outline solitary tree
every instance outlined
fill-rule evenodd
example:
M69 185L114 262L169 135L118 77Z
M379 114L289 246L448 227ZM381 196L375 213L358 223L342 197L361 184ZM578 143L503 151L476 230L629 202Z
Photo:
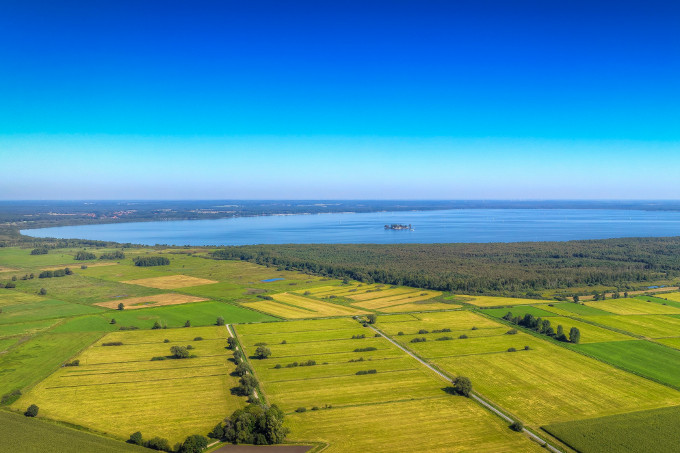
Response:
M179 359L188 358L190 354L189 353L186 347L182 346L173 346L169 349L173 357Z
M571 343L578 344L580 341L580 330L575 327L571 327L569 335L569 339Z
M467 397L469 397L470 393L472 390L472 385L470 379L466 377L462 376L457 376L453 381L453 387L455 392L460 395Z
M190 319L189 321L188 319L185 323L184 327L191 327Z
M579 297L580 296L577 295L573 296L573 299L574 303L578 303L579 301Z
M524 427L522 422L518 421L515 421L508 427L512 430L516 432L520 432L523 431Z
M157 321L155 321L153 326L152 327L153 330L161 329L162 328L159 322Z
M124 311L124 305L122 302L118 304L118 308L117 309L122 311L123 309Z
M217 318L216 323L217 326L221 326L225 325L225 321L223 317L221 316Z
M27 409L24 415L28 417L33 417L37 416L39 409L39 408L37 405L33 404L31 404Z
M368 314L367 317L368 323L373 324L375 324L377 320L377 315L373 314Z
M201 453L208 445L208 440L206 437L199 435L191 435L182 443L179 449L179 453Z
M41 288L39 291L39 294L42 295L46 295L47 293L47 292L45 288Z
M255 353L255 357L259 359L264 359L268 358L271 354L271 350L268 348L264 346L260 346L256 349Z

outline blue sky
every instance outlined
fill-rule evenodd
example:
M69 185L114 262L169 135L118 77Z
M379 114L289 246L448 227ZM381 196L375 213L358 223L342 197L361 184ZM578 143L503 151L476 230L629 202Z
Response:
M677 170L680 166L680 6L677 2L520 1L264 2L259 1L185 2L40 2L10 0L0 3L0 159L9 171L0 180L0 198L439 198L680 198Z

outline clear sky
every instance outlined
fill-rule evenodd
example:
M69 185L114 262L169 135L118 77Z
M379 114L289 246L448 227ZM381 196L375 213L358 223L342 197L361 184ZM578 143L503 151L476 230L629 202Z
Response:
M0 10L0 199L211 198L353 198L520 199L573 198L680 199L680 1L397 1L384 2L358 1L60 1L4 0Z

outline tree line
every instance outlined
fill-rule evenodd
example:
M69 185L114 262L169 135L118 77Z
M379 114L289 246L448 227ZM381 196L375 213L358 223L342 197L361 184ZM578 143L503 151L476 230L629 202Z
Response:
M668 238L636 238L559 242L469 244L298 244L237 246L221 248L211 253L214 259L242 260L289 270L295 270L338 279L348 278L367 283L377 282L394 285L402 285L469 294L510 295L538 298L541 291L556 290L568 295L571 288L599 285L616 288L621 291L644 287L652 282L669 281L680 276L680 237Z
M525 314L524 317L514 316L510 311L507 314L503 316L503 319L512 323L535 331L541 334L549 336L563 342L570 342L576 344L580 343L580 331L577 327L572 327L569 333L569 337L565 334L562 325L558 325L556 330L553 328L549 319L543 319L540 317L535 317L530 314ZM514 332L510 331L507 333L517 333L514 328Z

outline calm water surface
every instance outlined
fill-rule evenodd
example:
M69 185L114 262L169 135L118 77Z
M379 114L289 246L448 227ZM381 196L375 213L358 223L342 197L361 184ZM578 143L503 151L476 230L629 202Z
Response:
M296 243L425 243L474 242L553 241L629 237L680 236L680 212L616 210L516 209L460 209L435 211L363 213L247 217L228 219L130 223L72 226L27 230L22 230L23 234L40 237L73 238L113 241L125 243L184 245L230 245ZM413 224L415 231L385 230L383 225L392 223Z

